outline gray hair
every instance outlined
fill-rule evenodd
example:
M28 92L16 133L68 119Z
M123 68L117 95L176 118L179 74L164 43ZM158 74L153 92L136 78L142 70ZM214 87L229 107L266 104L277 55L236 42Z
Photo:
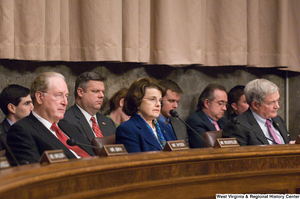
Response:
M39 74L33 81L31 84L30 93L32 100L35 101L35 93L38 91L47 91L49 89L50 85L49 79L52 77L59 77L63 79L65 82L65 78L62 74L55 72L46 72Z
M250 81L246 86L244 91L245 93L246 99L248 104L251 106L251 103L254 101L258 102L260 104L263 102L268 94L272 94L278 91L279 89L277 85L270 81L265 79L257 79Z

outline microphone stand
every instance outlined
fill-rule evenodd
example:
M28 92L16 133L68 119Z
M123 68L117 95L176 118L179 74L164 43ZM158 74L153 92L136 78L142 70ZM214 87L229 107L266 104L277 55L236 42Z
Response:
M190 129L197 135L207 144L211 147L213 147L212 145L199 134L189 125L179 117L179 114L174 110L170 110L170 115L177 118L182 122Z
M275 140L271 139L260 133L255 131L250 128L246 126L241 123L240 122L240 121L235 118L232 118L231 120L233 124L237 125L238 124L251 131L254 132L254 133L264 137L265 138L270 141L273 142L273 143L278 145L278 144Z
M68 139L67 142L67 144L71 146L76 146L74 145L81 146L79 145L89 147L97 149L102 149L102 148L94 146L81 143L80 143L75 140L71 138L72 139Z
M1 132L0 135L1 142L2 142L8 152L15 162L17 166L21 166L20 165L16 158L12 152L10 148L7 144L2 135L3 133L4 132L0 131Z

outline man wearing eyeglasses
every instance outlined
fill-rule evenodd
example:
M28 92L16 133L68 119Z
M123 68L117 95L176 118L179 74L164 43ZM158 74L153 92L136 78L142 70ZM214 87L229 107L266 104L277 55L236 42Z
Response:
M241 146L246 145L256 145L283 144L294 143L294 141L290 142L290 138L284 122L282 118L276 114L279 108L279 97L280 99L279 88L274 83L268 80L264 79L256 79L249 82L246 86L244 90L247 102L250 107L247 111L238 116L234 119L229 121L225 126L221 135L226 138L231 137L236 138Z
M75 92L74 90L75 98L75 104L69 108L66 112L64 119L65 120L77 126L80 131L84 134L86 139L91 143L94 137L104 137L109 136L115 134L116 128L115 124L113 120L98 112L99 111L103 103L105 89L104 82L103 84L104 79L99 73L93 72L85 72L77 77L75 84Z
M208 131L214 131L221 130L227 122L227 119L222 117L227 109L227 102L228 102L226 90L224 86L217 84L209 84L203 91L200 95L198 101L197 110L188 117L186 121L197 133L193 132L191 129L187 128L189 139L189 143L191 148L205 148L204 143L199 135L203 136L204 133Z
M62 121L68 102L69 92L64 76L59 73L53 72L46 72L37 76L31 85L30 93L34 107L33 111L31 112L29 116L25 117L14 124L9 130L7 137L7 143L10 147L17 160L21 164L34 163L39 162L40 158L44 151L62 149L68 158L78 158L89 157L94 154L93 150L88 147L69 146L65 141L71 138L81 141L88 145L88 142L84 142L84 138L76 127L68 122ZM13 165L17 164L8 153L7 155L10 161Z

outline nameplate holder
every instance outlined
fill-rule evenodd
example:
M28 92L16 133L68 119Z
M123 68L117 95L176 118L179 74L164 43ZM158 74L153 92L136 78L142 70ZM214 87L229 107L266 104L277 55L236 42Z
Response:
M296 139L295 145L296 144L300 144L300 135L298 135Z
M236 139L237 138L218 138L213 147L215 148L219 148L234 147L240 146Z
M42 164L47 164L56 163L65 162L69 160L66 156L63 150L61 149L59 150L54 150L44 151L44 152L41 157L39 163Z
M115 144L113 145L104 145L102 149L101 148L100 156L112 156L125 155L129 153L127 151L123 144Z
M175 151L184 150L188 150L189 148L184 140L176 140L172 141L167 141L167 142L163 150L164 151Z
M11 166L11 165L8 160L5 154L5 151L7 150L3 150L1 151L0 152L0 170L3 169L10 168Z

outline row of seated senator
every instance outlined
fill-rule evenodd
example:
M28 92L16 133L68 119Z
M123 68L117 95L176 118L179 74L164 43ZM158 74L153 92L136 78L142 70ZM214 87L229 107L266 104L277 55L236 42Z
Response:
M15 100L11 98L18 96L23 87L16 85L10 85L1 92L0 99L2 103L1 108L6 116L1 125L2 139L2 147L10 148L13 155L7 152L7 156L12 165L34 163L39 162L42 154L46 151L62 149L68 158L83 158L96 155L90 146L95 137L102 137L115 136L114 143L123 144L128 152L161 151L165 146L167 141L178 140L184 140L190 148L200 148L205 147L202 136L209 131L218 131L220 137L229 138L236 138L240 145L293 144L289 137L284 121L277 115L279 96L278 87L273 83L265 79L256 79L248 83L245 87L241 86L236 87L227 94L224 86L216 84L209 84L199 96L197 110L188 117L185 124L177 117L172 117L169 110L176 110L180 97L183 92L177 84L171 80L163 80L159 82L151 78L141 78L133 82L129 88L124 88L117 92L109 101L110 108L106 114L100 114L99 111L103 103L105 87L104 83L105 79L97 72L85 72L78 76L75 83L75 104L66 110L70 96L65 78L62 74L55 72L47 72L39 74L32 82L30 90L25 88L21 98ZM78 146L70 146L65 142L71 138L83 144ZM226 119L223 114L231 108L232 112Z

